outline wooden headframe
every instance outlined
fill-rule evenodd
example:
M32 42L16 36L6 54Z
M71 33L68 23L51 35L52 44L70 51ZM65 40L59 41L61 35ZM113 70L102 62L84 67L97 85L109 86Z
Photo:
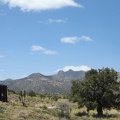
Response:
M1 85L0 83L0 101L5 102L9 101L7 99L7 86L5 85Z

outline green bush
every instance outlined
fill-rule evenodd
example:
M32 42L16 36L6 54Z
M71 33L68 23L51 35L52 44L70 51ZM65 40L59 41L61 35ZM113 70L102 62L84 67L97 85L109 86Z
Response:
M58 117L61 118L65 118L70 119L70 112L69 111L65 111L61 110L59 111L58 112Z
M58 99L58 95L57 97L56 95L51 98L55 101L59 100Z
M34 91L30 91L28 94L28 96L35 97L36 97L36 93Z
M57 108L59 109L58 112L58 117L62 118L63 117L68 118L66 119L70 119L71 106L70 105L68 102L64 102L62 103L58 103Z
M8 89L8 90L9 93L18 94L13 90Z
M47 106L43 105L42 107L43 109L47 109Z
M4 113L6 109L5 107L1 106L0 107L0 113Z

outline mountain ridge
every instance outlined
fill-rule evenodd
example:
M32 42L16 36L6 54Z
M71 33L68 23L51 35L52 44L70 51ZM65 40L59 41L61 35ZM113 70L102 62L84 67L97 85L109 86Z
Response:
M19 78L21 79L17 79L11 80L13 79L7 79L3 81L0 81L0 84L3 84L8 86L8 89L14 90L14 91L18 92L22 90L24 90L28 92L31 91L33 91L37 93L42 93L40 92L45 93L69 93L70 91L71 84L71 80L83 80L85 76L85 72L83 71L76 71L70 70L63 72L65 71L59 70L61 71L57 71L59 72L53 75L44 75L40 73L33 73L27 76L28 77ZM120 81L120 73L118 73L118 81Z
M58 93L58 92L62 93L66 93L67 91L67 94L70 90L71 83L70 82L71 80L76 79L83 80L84 76L85 76L85 72L83 71L77 71L69 70L65 72L63 71L57 71L59 72L53 75L44 75L40 73L33 73L27 76L28 77L19 78L21 79L17 79L11 80L13 79L7 79L3 81L0 81L0 84L4 84L8 86L8 89L15 90L13 91L19 92L21 90L26 90L28 92L32 90L33 91L37 93L46 92L53 92Z

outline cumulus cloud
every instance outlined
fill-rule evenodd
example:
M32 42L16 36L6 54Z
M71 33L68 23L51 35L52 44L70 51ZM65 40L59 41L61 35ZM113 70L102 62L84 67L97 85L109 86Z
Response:
M78 42L79 41L93 41L90 37L86 36L82 36L80 37L65 37L61 38L61 40L59 41L66 43L72 43L73 44Z
M34 45L31 47L32 51L44 51L46 49L42 47L37 45Z
M43 52L46 54L53 55L58 53L56 51L46 50Z
M85 41L93 41L90 37L86 36L82 36L78 39Z
M38 45L34 45L31 47L31 51L34 52L40 51L45 54L52 55L54 55L58 53L55 51L49 50Z
M70 70L70 69L74 71L87 71L91 69L90 67L82 65L83 66L65 66L64 68L56 70L58 71L61 70L66 71Z
M5 4L7 4L11 7L19 7L21 10L26 11L39 11L43 10L56 9L60 9L60 8L69 6L76 7L80 7L82 8L83 6L77 3L73 0L0 0L1 1Z
M63 37L62 39L61 37L61 42L68 43L75 43L79 41L79 38L77 37Z

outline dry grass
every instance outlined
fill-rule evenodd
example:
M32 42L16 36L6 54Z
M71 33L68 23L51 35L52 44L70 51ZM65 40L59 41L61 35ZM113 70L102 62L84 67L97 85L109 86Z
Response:
M22 106L22 105L19 100L18 95L12 94L9 93L9 102L7 103L0 102L0 120L68 120L65 118L59 118L57 114L58 109L56 107L57 104L61 102L61 103L70 102L66 99L60 99L56 102L57 101L49 100L48 98L42 99L39 97L32 97L32 98L28 96L26 98L26 105L27 107ZM72 107L70 114L70 119L73 120L120 120L120 111L114 110L113 109L110 111L105 110L104 112L105 116L101 118L97 118L96 113L96 111L90 111L89 115L88 113L87 115L86 108L84 108L78 109L77 103L70 103L71 109Z

